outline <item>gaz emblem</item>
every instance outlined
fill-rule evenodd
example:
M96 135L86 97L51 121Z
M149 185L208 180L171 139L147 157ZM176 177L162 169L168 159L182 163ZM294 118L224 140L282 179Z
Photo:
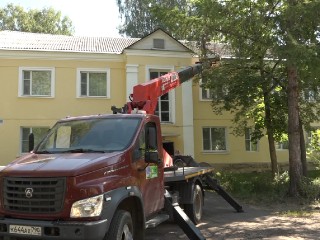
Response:
M25 191L25 196L28 198L32 198L33 194L33 190L34 192L33 188L26 188Z

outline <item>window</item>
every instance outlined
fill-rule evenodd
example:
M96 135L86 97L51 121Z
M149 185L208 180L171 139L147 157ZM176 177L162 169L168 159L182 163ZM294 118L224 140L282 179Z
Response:
M211 100L213 99L218 100L223 98L228 92L223 86L219 86L218 89L214 89L206 88L204 85L205 83L203 79L201 82L200 89L201 93L201 100Z
M49 127L22 127L21 130L21 153L25 153L29 152L29 136L32 132L34 135L34 145L36 146L46 135L49 129Z
M19 96L23 96L46 97L53 97L54 95L54 69L52 68L24 68L24 67L19 69Z
M201 99L204 100L211 100L212 98L212 90L206 88L202 88L201 86Z
M311 150L312 149L318 149L320 145L320 128L316 127L306 133L307 134L306 143L307 148Z
M78 75L77 79L78 87L78 97L110 97L110 73L109 69L78 69Z
M144 159L145 155L145 150L146 146L145 141L145 133L144 128L140 133L135 145L133 152L133 158L132 156L133 161L140 160L140 159Z
M304 100L306 100L308 102L314 102L318 100L319 98L319 94L320 88L318 87L312 89L308 89L304 91L303 92L303 96Z
M159 116L161 122L172 122L171 108L170 93L167 93L159 97L158 103L155 114ZM157 78L167 73L169 71L166 71L150 70L150 80L153 79Z
M258 149L258 144L252 141L251 129L250 128L246 128L245 131L245 145L246 151L257 151Z
M283 141L281 142L276 142L275 145L276 149L279 150L287 150L289 148L289 144L288 141Z
M203 150L206 151L225 151L227 150L226 145L226 128L222 127L205 127L202 129L203 139Z

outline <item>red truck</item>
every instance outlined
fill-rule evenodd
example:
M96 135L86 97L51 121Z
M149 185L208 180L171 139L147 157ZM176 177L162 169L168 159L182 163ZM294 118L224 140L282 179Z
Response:
M144 239L145 230L171 218L181 227L190 239L205 239L193 224L201 221L204 195L204 189L207 185L219 193L238 211L242 211L242 207L235 202L216 182L209 174L214 170L210 167L201 167L194 161L186 167L178 168L174 166L174 159L184 159L183 155L172 159L163 149L159 117L153 115L158 97L199 73L201 68L200 63L196 65L180 71L171 73L135 87L131 96L131 101L122 108L112 107L114 114L76 117L71 117L58 121L39 144L28 154L19 158L8 165L0 172L0 182L2 191L0 191L0 239L23 240L47 239L72 240L95 240Z

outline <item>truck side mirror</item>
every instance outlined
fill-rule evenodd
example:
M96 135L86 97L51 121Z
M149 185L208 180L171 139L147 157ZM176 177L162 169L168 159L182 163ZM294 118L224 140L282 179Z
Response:
M29 143L28 149L30 153L34 148L34 134L32 133L30 133L28 137Z

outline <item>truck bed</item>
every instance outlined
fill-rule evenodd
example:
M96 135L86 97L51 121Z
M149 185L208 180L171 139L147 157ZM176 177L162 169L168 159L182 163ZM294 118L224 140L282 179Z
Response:
M169 182L184 181L194 177L206 174L214 171L214 168L210 167L181 167L183 168L179 168L176 170L165 171L164 174L164 182Z

